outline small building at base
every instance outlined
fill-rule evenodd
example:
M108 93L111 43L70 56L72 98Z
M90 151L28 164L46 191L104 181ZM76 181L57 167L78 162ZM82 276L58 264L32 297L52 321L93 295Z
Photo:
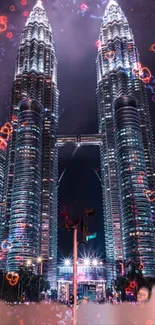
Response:
M77 299L81 301L81 300L85 299L93 301L101 301L105 298L106 294L105 289L106 291L105 268L104 264L101 260L98 264L94 265L91 262L88 266L78 263L77 268ZM65 262L64 265L58 265L57 289L58 299L59 300L65 303L69 301L69 297L73 294L73 265L65 265ZM67 264L69 264L69 259Z

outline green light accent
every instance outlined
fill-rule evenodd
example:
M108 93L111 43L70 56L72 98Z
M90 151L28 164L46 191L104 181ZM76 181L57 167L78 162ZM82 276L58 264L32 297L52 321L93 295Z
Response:
M88 236L86 236L86 241L88 241L92 239L96 238L97 234L98 233L93 233L92 235Z

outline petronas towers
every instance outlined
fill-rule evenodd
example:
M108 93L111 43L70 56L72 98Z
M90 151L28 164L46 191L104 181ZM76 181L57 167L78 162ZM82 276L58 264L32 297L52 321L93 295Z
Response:
M98 120L98 131L102 140L100 144L101 178L103 197L103 215L105 242L107 278L108 286L111 280L117 276L117 264L127 262L131 259L144 264L144 274L154 276L155 258L154 224L151 217L154 212L154 205L146 194L155 189L154 185L155 157L149 110L143 75L138 52L133 35L123 11L115 0L110 0L106 7L101 25L98 44L98 52L96 60L97 82L96 94L97 98ZM35 269L37 257L41 256L43 260L43 271L50 282L52 288L56 288L57 274L57 245L58 215L57 211L58 199L58 147L57 143L59 92L57 86L57 62L53 37L51 27L41 0L38 0L28 18L22 33L17 57L9 118L13 128L7 148L5 170L3 197L6 207L2 215L1 226L1 238L11 242L11 248L5 254L3 265L8 271L18 271L19 267L26 263L27 259L31 259ZM122 115L122 124L118 123L118 110L122 109L123 105L130 107L129 111L134 113L137 124L128 115L126 109ZM143 183L138 187L139 177L143 175ZM139 142L135 141L138 133ZM129 130L133 132L131 137ZM132 111L131 104L134 106Z

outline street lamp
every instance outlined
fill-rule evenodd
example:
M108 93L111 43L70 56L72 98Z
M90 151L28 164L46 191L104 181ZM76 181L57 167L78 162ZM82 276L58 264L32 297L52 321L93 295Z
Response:
M32 264L32 259L28 259L26 262L26 266L31 266Z
M92 264L94 265L92 266L97 266L98 264L98 260L97 259L93 259Z
M64 264L66 266L70 266L71 263L69 259L65 259Z
M41 263L43 259L42 258L40 255L37 259L37 262L40 263Z
M89 258L85 258L84 260L84 264L85 266L89 266L90 264L90 259Z
M43 259L40 255L38 258L37 256L37 263L41 264L40 265L40 275L44 274L43 273Z

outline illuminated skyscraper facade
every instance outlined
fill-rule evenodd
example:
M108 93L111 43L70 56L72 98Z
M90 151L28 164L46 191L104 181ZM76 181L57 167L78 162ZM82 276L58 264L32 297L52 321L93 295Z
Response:
M133 260L137 263L141 263L144 267L144 273L148 276L154 276L155 264L155 249L153 225L151 205L146 195L146 191L149 191L148 180L146 173L146 167L142 135L139 116L137 108L137 101L131 96L125 96L117 98L114 105L115 110L114 115L115 139L116 147L116 155L118 179L120 200L121 214L122 234L123 254L125 261Z
M14 197L12 200L12 194L14 178L14 169L17 138L17 133L21 133L18 129L22 127L18 121L18 115L20 116L19 108L18 104L21 99L26 97L39 103L42 107L42 170L41 207L40 242L39 253L43 259L44 272L47 276L50 282L52 287L56 286L57 243L57 173L58 159L56 143L56 136L58 125L58 106L59 92L57 88L57 61L55 53L55 47L51 27L41 0L38 0L35 5L28 18L23 31L20 42L16 65L12 96L12 104L10 112L10 121L12 121L13 131L11 135L8 147L4 195L6 202L6 212L3 217L3 239L15 240L9 235L13 236L13 225L10 220L15 219L17 211L13 207ZM10 262L11 254L10 250L6 268L13 269L13 264ZM16 260L17 266L20 262Z
M14 166L13 188L12 193L11 211L10 224L9 239L13 245L7 255L8 271L18 271L20 265L26 265L28 259L31 259L35 263L40 253L40 235L41 213L41 208L42 170L42 124L41 111L42 107L36 101L29 99L24 99L19 104L18 125L16 137L16 142Z
M114 102L117 97L125 95L132 95L138 100L138 109L142 134L145 157L146 171L148 180L149 190L154 189L154 164L155 160L152 133L151 128L150 117L143 75L140 64L138 51L136 47L133 35L123 11L115 0L110 0L104 13L99 35L98 46L98 53L96 61L97 73L97 90L96 88L98 110L99 132L103 137L103 144L101 148L101 171L103 190L104 228L105 226L105 244L107 263L107 277L108 283L116 274L115 262L123 259L122 235L121 228L121 213L118 178L116 164L115 136L114 117ZM130 160L130 168L134 171L134 166ZM137 161L138 165L141 162Z
M6 150L2 149L0 149L0 241L1 243L3 239L2 224L2 218L4 214L5 208L5 202L3 200L4 184L5 169L6 157Z

